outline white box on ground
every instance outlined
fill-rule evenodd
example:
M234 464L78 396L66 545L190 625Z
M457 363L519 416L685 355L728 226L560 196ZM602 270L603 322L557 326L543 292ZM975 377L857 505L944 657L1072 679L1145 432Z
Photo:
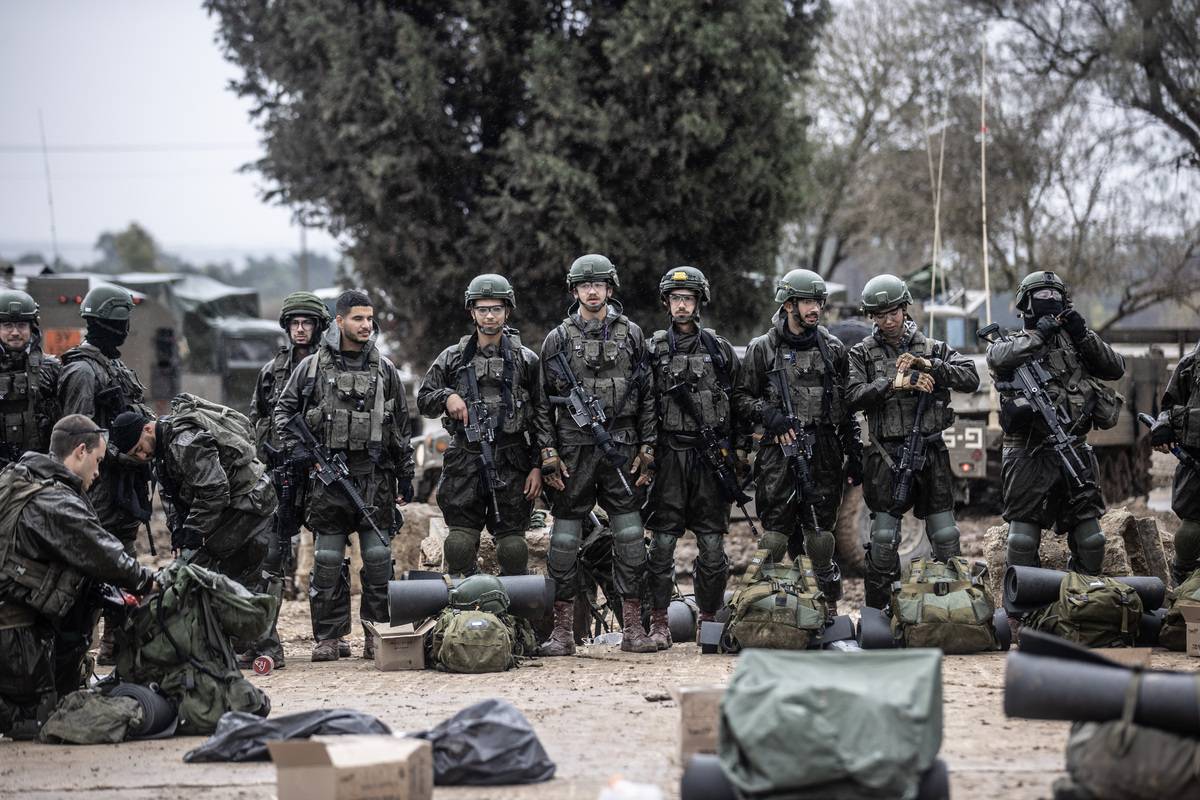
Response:
M431 800L433 792L433 766L431 745L423 740L382 735L347 735L343 736L320 736L305 740L268 742L268 748L277 770L277 800Z
M1191 657L1200 658L1200 606L1182 604L1177 607L1181 612L1186 625L1186 654Z
M368 632L375 640L375 655L374 660L376 668L382 671L413 670L425 669L424 638L436 624L436 618L431 618L415 629L409 624L394 627L381 624L377 626L369 621L365 623Z

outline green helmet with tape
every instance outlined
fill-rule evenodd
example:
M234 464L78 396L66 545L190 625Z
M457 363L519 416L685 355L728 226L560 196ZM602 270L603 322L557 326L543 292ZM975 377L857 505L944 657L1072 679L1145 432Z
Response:
M615 289L620 287L616 268L606 256L598 254L587 254L576 259L572 264L568 272L567 281L568 288L574 288L578 283L606 281Z
M1030 313L1030 301L1034 293L1041 289L1054 289L1062 293L1064 305L1070 305L1070 294L1064 281L1055 272L1040 270L1028 274L1020 283L1015 295L1015 306L1019 312Z
M134 304L133 297L130 291L121 287L110 284L104 284L95 287L88 291L83 300L80 307L80 316L86 319L94 319L110 321L128 321L131 317Z
M467 309L471 308L473 301L480 299L496 299L503 300L511 309L516 309L515 292L509 281L504 277L498 274L484 274L473 277L464 293L464 304Z
M903 305L911 305L914 301L905 281L896 276L887 274L872 277L862 289L860 310L865 313L882 312Z
M496 614L507 612L510 604L509 596L502 583L496 576L485 574L477 574L465 578L449 592L449 605L457 609L476 609Z
M28 322L35 325L38 321L38 315L39 307L33 297L23 291L10 289L0 291L0 322Z
M690 290L696 292L703 304L710 301L710 284L701 270L691 266L679 266L666 272L659 284L660 297L664 298L673 290Z
M813 299L823 302L828 298L828 292L824 279L815 272L805 269L793 269L787 273L776 283L775 302L781 304L793 298Z
M326 329L331 319L330 313L325 303L314 293L307 291L299 291L289 294L284 300L279 319L280 327L287 331L290 318L294 316L303 316L315 318L317 325L316 333L319 334Z

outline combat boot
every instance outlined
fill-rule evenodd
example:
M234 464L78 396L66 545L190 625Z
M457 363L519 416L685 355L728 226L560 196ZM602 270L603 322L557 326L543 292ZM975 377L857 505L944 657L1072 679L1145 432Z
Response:
M574 618L574 604L570 601L555 600L553 610L554 626L549 638L538 647L538 656L567 656L575 654L575 645L573 632Z
M115 629L106 618L103 623L104 629L102 636L99 643L99 651L96 660L96 664L102 666L115 666L116 662L114 633Z
M1185 582L1188 578L1200 565L1200 563L1194 561L1188 562L1180 562L1177 557L1172 563L1170 570L1175 586L1178 586Z
M696 644L700 645L700 639L703 623L708 622L715 622L715 613L711 612L699 611L696 626Z
M337 661L339 657L339 642L335 639L325 639L318 642L314 647L312 653L311 662Z
M343 658L349 658L352 654L350 643L346 639L340 638L337 641L337 645L338 655Z
M375 653L375 641L373 636L369 635L365 637L362 658L365 660L373 660Z
M650 628L648 636L655 644L658 650L665 650L671 648L672 642L668 619L668 609L653 609L650 614Z
M837 602L842 596L843 591L842 578L839 566L835 562L823 569L814 571L818 587L824 596L826 604L826 625L832 625L838 613Z
M644 653L657 652L659 648L656 644L647 634L641 622L641 601L637 599L623 599L622 606L623 635L620 649L625 652Z

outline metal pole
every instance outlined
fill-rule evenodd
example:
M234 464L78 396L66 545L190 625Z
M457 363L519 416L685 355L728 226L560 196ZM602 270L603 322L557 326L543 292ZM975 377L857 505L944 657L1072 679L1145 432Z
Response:
M53 267L58 268L60 257L57 239L55 214L52 193L50 168L44 126L42 111L39 107L38 112L39 129L42 149L50 223L50 228L53 256Z
M308 256L306 241L306 227L301 223L300 230L300 253L299 257L300 287L303 290L310 290L310 282Z
M986 185L986 144L988 132L986 118L986 45L986 26L983 33L981 52L981 73L980 96L981 117L980 130L981 162L981 229L982 261L985 297L986 323L991 325L992 321L988 251Z

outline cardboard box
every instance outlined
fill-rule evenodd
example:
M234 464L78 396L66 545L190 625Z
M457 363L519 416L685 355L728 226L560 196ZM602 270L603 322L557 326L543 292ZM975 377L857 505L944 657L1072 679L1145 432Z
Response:
M1200 606L1186 605L1178 605L1186 625L1186 654L1191 657L1200 658Z
M692 755L698 753L716 753L719 723L719 709L721 700L726 690L726 685L712 685L688 686L678 688L675 693L680 710L680 751L681 763L686 765Z
M1100 651L1104 657L1128 667L1145 669L1149 667L1153 651L1153 647L1133 647L1131 648L1107 648Z
M306 740L274 741L266 743L276 767L278 800L431 800L433 792L433 763L431 745L423 740L382 735L347 735L343 736L319 736Z
M376 668L382 671L419 670L426 668L424 643L426 635L432 630L436 623L436 619L429 619L415 629L409 624L394 627L381 625L377 627L371 622L365 623L369 634L374 638L375 655L374 660Z

